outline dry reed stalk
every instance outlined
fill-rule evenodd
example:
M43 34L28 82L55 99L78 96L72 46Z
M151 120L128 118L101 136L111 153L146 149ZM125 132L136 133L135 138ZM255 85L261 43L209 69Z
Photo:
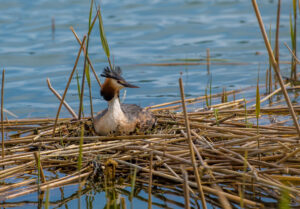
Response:
M209 75L210 71L210 51L208 47L206 50L207 59L206 57L207 61L207 72Z
M78 120L82 119L81 118L81 114L83 114L83 102L84 90L85 84L86 70L86 66L88 53L89 39L89 35L87 35L86 47L84 49L84 64L82 78L81 88L80 99L78 115ZM93 112L91 112L91 115L93 115ZM91 106L92 108L92 104L91 102Z
M47 81L48 87L58 99L60 101L62 100L61 96L59 94L52 86L49 78L47 78ZM78 118L77 114L74 111L68 104L64 99L63 104L69 112L73 117L74 118Z
M150 168L149 179L148 194L148 209L151 209L152 207L152 177L153 161L153 153L151 150L150 155L150 159L149 170Z
M147 108L155 108L171 105L181 103L181 100L176 100L176 101L164 103L163 104L159 104L146 107ZM206 97L204 96L200 96L200 97L188 99L186 99L186 102L189 103L194 102L199 100L201 101L205 100ZM234 93L239 93L245 90L247 90L250 88L248 87L243 89L238 90L226 91L226 94L229 95L233 94ZM212 94L211 96L212 98L216 98L222 96L222 93L215 93L217 94Z
M4 186L0 188L0 192L2 193L6 191L14 189L20 187L25 186L27 185L35 182L35 179L31 179L17 183L15 183L13 184L8 186Z
M94 68L90 59L88 55L87 57L87 60L90 66L97 81L99 86L101 87L101 83ZM81 44L82 46L82 43L78 36L77 35L73 27L70 27L70 29L73 33L76 39L80 46ZM85 56L87 52L86 51L85 45L84 47L83 45L83 49ZM97 14L99 13L98 11Z
M152 63L136 64L136 66L169 66L188 66L203 65L207 65L207 63L198 62L188 63L184 62L180 63L178 62L176 63ZM248 65L252 63L240 62L230 62L232 63L226 62L216 62L214 63L210 63L210 65L216 65L220 66L224 65L225 66L232 65L236 66L243 65Z
M292 55L294 59L297 63L298 64L300 64L300 61L294 53L286 43L284 43L284 44Z
M183 181L183 185L184 197L185 205L185 209L190 209L190 199L188 185L188 175L185 169L184 165L181 165L181 170L183 177L182 176Z
M218 185L214 184L214 187L218 192L219 190L218 195L220 203L221 204L223 209L232 209L232 208L226 197L224 196L222 192L223 192L222 190Z
M126 202L124 197L121 197L121 204L122 208L121 206L122 209L126 209Z
M64 93L57 112L55 121L53 130L53 134L52 134L54 138L57 123L59 116L63 101L64 101L65 97L71 81L74 73L77 66L78 61L86 39L86 35L85 37L84 35L82 43L78 52L76 60L72 71L69 77L69 79L67 83L66 87L64 91Z
M260 28L266 47L272 64L274 70L276 74L280 85L287 103L289 110L294 122L294 124L299 136L299 141L300 139L300 127L298 123L298 120L291 102L285 87L281 76L280 73L277 62L276 61L271 47L267 36L259 10L257 5L256 0L252 0L252 2L255 12Z
M5 71L3 68L2 75L2 80L1 95L1 125L2 123L1 127L2 141L2 160L5 156L5 155L4 148L5 150L4 141L4 133L3 118L3 110L4 106L3 108L4 98L4 85L5 75Z
M182 106L185 118L185 123L187 135L189 137L187 137L189 145L190 153L192 161L193 167L194 167L194 171L196 178L197 183L199 192L201 199L202 203L202 207L205 209L207 208L205 198L203 191L200 177L196 161L194 153L193 144L191 137L190 126L186 108L185 101L184 90L183 85L181 77L179 80L180 90L182 102Z
M49 182L41 184L40 189L42 191L44 191L50 188L60 187L66 184L70 184L69 183L78 181L78 179L80 179L85 178L91 174L91 172L87 172L76 176L69 176L69 178L65 180L61 180L57 182L47 181ZM11 194L5 195L5 197L0 198L0 200L4 201L10 199L14 198L35 192L37 191L37 187L35 186L32 187L27 189L28 190L23 191L21 190Z

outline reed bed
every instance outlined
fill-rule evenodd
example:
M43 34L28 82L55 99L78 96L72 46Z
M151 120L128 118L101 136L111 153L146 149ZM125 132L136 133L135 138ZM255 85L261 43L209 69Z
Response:
M257 208L270 207L277 204L286 190L292 205L298 206L300 202L300 177L300 160L299 137L294 126L283 126L277 123L267 123L266 117L285 115L289 113L288 107L282 106L261 108L260 115L261 125L248 122L255 118L255 107L247 109L241 107L248 101L242 100L237 100L213 105L211 107L187 112L178 109L179 101L149 107L157 118L157 124L155 128L145 133L140 133L138 129L133 135L113 136L97 136L93 130L91 118L84 118L77 120L70 118L64 118L58 119L54 136L53 131L55 119L37 119L7 120L2 123L6 138L4 142L4 152L1 151L0 168L0 199L7 206L9 200L32 193L79 183L84 191L96 186L98 190L114 187L118 194L126 194L126 187L132 186L133 170L135 170L134 187L155 193L159 190L165 190L186 199L194 208L202 201L202 206L211 204L222 207L227 204L229 209L240 206L246 208ZM196 102L205 101L204 96L184 101L187 105ZM184 207L181 201L174 204ZM300 109L297 105L294 110L299 113ZM220 94L211 96L222 98ZM152 189L148 188L150 183Z

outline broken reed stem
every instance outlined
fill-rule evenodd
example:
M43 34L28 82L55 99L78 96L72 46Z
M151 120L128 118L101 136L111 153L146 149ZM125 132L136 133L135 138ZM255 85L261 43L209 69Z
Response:
M52 92L58 99L61 102L62 99L60 95L52 86L49 78L47 78L47 83L48 87ZM73 117L74 118L78 118L78 117L74 110L70 107L68 103L67 103L64 99L63 104L65 107Z
M218 194L220 204L221 204L223 209L232 209L232 208L228 200L223 194L223 192L222 194L223 190L218 185L214 184L213 187L214 188L218 191L217 196Z
M87 58L88 52L89 36L87 38L85 50L86 48L86 50L84 54L85 59L84 60L84 66L82 80L81 91L80 98L80 102L78 114L78 120L82 119L81 118L81 116L83 109L83 101L84 89L85 85L86 69Z
M184 165L181 165L180 168L181 168L183 183L184 198L185 202L185 209L190 209L190 199L188 185L188 176Z
M46 183L46 179L44 174L43 169L41 162L40 155L37 151L34 152L34 156L36 163L36 164L39 170L40 176L42 180L42 183Z
M182 107L184 113L186 130L188 138L187 136L187 139L189 144L189 148L192 162L196 180L198 186L198 190L201 198L202 204L203 209L207 209L205 198L203 191L200 177L194 152L192 139L191 136L190 126L185 103L184 89L182 81L182 78L179 78L180 92L181 93Z
M285 41L284 44L288 49L292 55L294 59L297 63L298 64L300 64L300 60L298 59L294 53L286 43Z
M126 202L124 197L121 197L121 209L126 209Z
M89 57L88 55L87 58L87 59L90 66L97 81L99 86L101 87L101 83L97 75L95 70ZM80 46L81 44L82 46L82 43L78 36L77 35L73 27L70 27L70 29L73 33L76 39ZM83 48L84 54L86 54L86 49L84 45Z
M150 158L149 171L150 169L149 175L149 179L148 194L148 209L152 209L152 180L153 176L152 178L153 161L153 153L151 150L150 154Z
M74 73L78 63L78 61L86 39L86 34L83 38L80 48L78 52L76 60L72 71L69 77L69 79L67 83L66 87L64 91L64 93L57 112L55 121L53 129L53 133L52 136L54 137L57 124L57 123L59 116L61 108L67 92L72 79Z
M4 85L5 75L5 71L3 68L2 75L2 80L1 95L1 125L2 123L1 127L2 141L2 160L5 156L4 149L5 149L4 144L4 131L3 116L3 110L4 106L3 108L4 100Z
M279 70L278 65L276 61L270 44L264 26L260 13L256 0L252 0L252 2L255 12L260 28L269 56L270 60L271 60L272 66L276 74L280 85L282 90L287 104L289 108L290 113L293 119L295 127L299 136L299 141L300 139L300 127L298 123L297 117L296 115L293 107L286 89L284 86L284 82L283 81Z

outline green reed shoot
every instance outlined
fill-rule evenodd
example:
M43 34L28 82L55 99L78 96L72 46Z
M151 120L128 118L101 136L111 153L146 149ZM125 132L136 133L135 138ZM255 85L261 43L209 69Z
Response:
M90 106L91 110L91 116L93 120L93 108L92 99L91 86L90 73L89 64L87 63L87 59L85 59L85 76L86 76L89 89ZM91 0L90 10L89 15L89 29L87 37L86 48L86 57L88 57L88 53L90 33L93 27L92 25L91 27L92 21L93 4L93 0Z
M279 203L279 207L277 208L282 209L289 209L291 208L290 205L291 200L290 199L289 191L286 189L282 189L281 193L281 197Z
M41 169L40 164L41 166L40 159L40 155L38 154L34 156L36 157L35 158L37 166L38 176L37 181L38 187L38 191L40 191L41 176Z
M79 101L80 101L81 95L81 88L79 78L79 74L77 68L76 70L76 74L77 88ZM83 106L82 108L82 112L83 116L84 116Z
M50 192L49 188L47 188L46 193L45 205L45 209L48 209L49 207L49 199L50 201L49 195L50 197Z
M91 0L91 2L89 14L89 32L88 30L89 34L91 30L91 21L93 9L93 2L95 1Z
M100 7L98 9L99 13L98 17L99 23L100 36L103 49L107 57L109 64L109 65L112 70L112 67L110 59L110 52L107 40L105 34L103 24L101 12Z
M212 77L210 74L210 77L207 83L207 88L206 86L205 92L206 106L209 107L211 106L212 102ZM209 89L209 99L207 93L207 89Z
M297 47L297 34L296 36L297 28L297 1L295 0L293 0L293 11L294 23L292 19L292 15L290 13L290 32L292 47L293 53L294 53L296 57L297 55L296 51ZM297 67L295 59L292 56L291 73L291 79L297 80Z
M82 157L83 149L82 145L83 146L84 126L82 123L81 128L81 134L79 147L78 162L78 170L80 170L82 166Z
M208 97L207 92L207 88L205 88L205 95L206 107L209 107Z
M278 0L277 12L276 25L275 43L275 50L274 48L275 54L275 59L277 63L279 69L279 36L280 20L280 16L281 4L281 0ZM277 88L277 79L275 74L275 88Z
M209 107L208 99L207 92L207 88L205 88L205 99L206 107Z
M135 185L136 181L137 169L136 167L134 170L133 176L131 180L131 190L130 197L130 201L132 201L134 194Z
M224 103L228 102L228 98L227 94L226 89L224 86L222 92L221 102Z
M214 108L216 109L213 109L214 114L216 121L216 125L219 126L219 120L218 109Z

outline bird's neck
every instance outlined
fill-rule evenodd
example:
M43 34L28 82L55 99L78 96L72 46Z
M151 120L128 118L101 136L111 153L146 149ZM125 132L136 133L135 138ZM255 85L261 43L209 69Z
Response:
M118 95L116 95L109 101L108 102L108 114L112 115L112 118L123 117L125 117L123 112L121 108L121 106Z

